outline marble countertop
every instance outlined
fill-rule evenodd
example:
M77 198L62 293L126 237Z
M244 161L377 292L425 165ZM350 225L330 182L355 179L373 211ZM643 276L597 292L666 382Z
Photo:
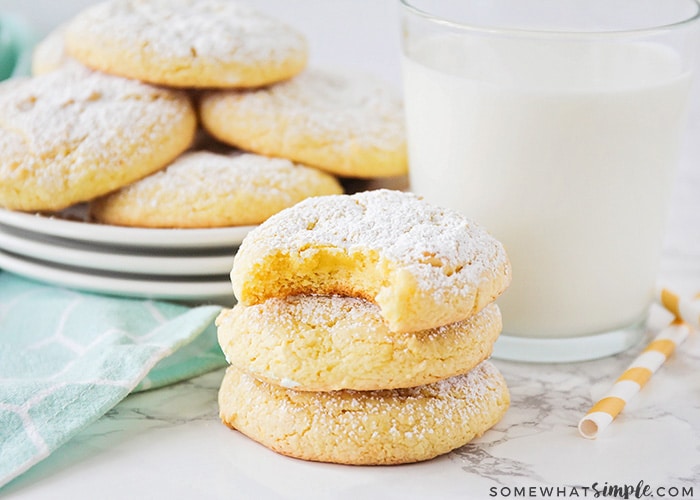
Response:
M504 419L482 437L448 455L421 464L381 467L356 467L305 462L278 455L219 423L216 397L223 370L157 390L132 395L44 461L0 491L0 498L26 499L219 498L293 499L420 498L594 498L596 488L648 485L656 496L682 498L683 489L693 489L686 498L700 498L700 334L693 334L596 441L581 438L576 429L578 421L641 350L641 345L623 354L600 360L570 364L527 364L494 360L509 384L513 401ZM261 0L257 3L308 33L314 63L332 63L366 70L399 82L396 2L367 0L299 1ZM700 141L688 139L675 189L660 281L686 294L700 290L700 169ZM695 105L688 137L700 135L700 114ZM664 320L662 312L656 311L659 322ZM23 3L9 1L20 10Z
M173 386L131 396L49 458L6 487L1 496L20 499L133 498L166 499L178 498L335 499L380 498L516 498L523 487L528 498L548 498L539 488L553 487L555 499L557 488L568 497L593 497L595 488L644 484L668 493L689 488L700 498L700 377L696 374L700 361L700 336L694 334L596 441L580 438L575 424L636 354L638 349L611 358L567 365L541 365L494 361L506 376L512 395L511 407L502 421L482 437L450 454L425 463L401 466L361 467L313 463L280 456L219 423L216 397L222 369Z

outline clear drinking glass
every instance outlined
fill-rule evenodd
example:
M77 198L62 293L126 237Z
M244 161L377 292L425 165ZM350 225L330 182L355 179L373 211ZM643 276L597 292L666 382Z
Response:
M504 332L496 345L495 356L507 359L561 362L596 358L620 352L640 340L655 286L670 191L678 158L700 36L699 5L696 0L401 0L403 67L411 189L429 200L458 210L484 226L505 245L513 266L513 284L498 301L504 317Z

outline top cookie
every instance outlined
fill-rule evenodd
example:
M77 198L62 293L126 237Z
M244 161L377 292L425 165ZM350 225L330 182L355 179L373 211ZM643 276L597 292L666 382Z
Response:
M190 146L196 127L196 116L189 99L184 93L107 75L71 65L45 75L17 82L0 88L0 206L15 210L36 211L60 210L76 203L91 199L123 186L162 168Z
M344 295L364 298L377 304L391 331L407 332L438 327L468 318L496 299L511 282L510 264L503 246L483 229L456 212L435 206L412 194L388 190L377 190L350 195L326 196L308 199L277 214L248 234L234 259L231 275L234 292L239 302L248 305L260 303L270 298L301 294Z
M338 176L366 178L398 176L407 173L407 154L402 103L399 94L382 82L367 75L327 69L311 68L289 81L253 91L215 91L206 93L200 101L200 112L203 126L219 140L252 152L286 158L323 169Z
M110 0L85 10L69 23L65 35L67 52L86 65L109 73L173 87L254 87L279 81L292 77L304 68L307 58L307 46L304 36L284 23L268 17L247 6L224 0Z

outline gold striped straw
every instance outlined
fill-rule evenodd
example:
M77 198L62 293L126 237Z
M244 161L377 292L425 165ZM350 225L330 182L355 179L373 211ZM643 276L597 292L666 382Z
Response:
M700 323L700 293L694 301L685 301L676 294L666 289L661 289L656 297L661 304L674 314L675 318L669 325L662 330L616 381L606 395L595 404L579 422L578 427L580 433L584 438L595 439L619 414L632 397L636 395L658 369L674 351L689 336L691 324L697 327Z
M691 325L696 329L700 329L700 294L696 295L693 300L687 300L666 288L662 288L657 291L656 296L658 302L669 311L678 319L683 321Z

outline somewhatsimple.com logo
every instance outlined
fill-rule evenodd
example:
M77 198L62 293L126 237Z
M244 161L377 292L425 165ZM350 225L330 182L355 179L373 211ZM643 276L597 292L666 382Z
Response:
M496 498L613 498L630 499L653 498L666 498L689 499L694 498L694 490L692 486L651 486L642 481L635 484L626 484L594 483L590 486L556 486L490 487L488 496Z

